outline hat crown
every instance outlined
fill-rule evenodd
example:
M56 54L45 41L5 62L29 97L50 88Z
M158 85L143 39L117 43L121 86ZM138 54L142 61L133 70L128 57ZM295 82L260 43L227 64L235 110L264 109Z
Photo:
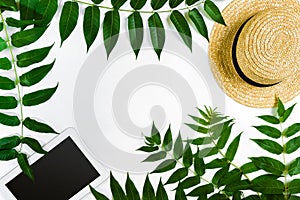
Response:
M246 22L240 33L237 44L236 58L240 68L245 75L254 82L262 84L277 84L296 71L299 63L300 51L300 19L298 14L290 10L274 8L272 9L265 10L256 14Z

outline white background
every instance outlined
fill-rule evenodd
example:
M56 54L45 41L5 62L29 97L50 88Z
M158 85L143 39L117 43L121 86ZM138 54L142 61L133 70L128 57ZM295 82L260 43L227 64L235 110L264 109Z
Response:
M76 78L83 63L93 50L103 42L101 28L99 35L88 53L86 53L86 46L84 40L82 28L83 14L85 6L80 5L80 15L77 26L73 33L64 43L61 48L60 45L58 22L64 0L60 5L59 10L47 31L45 36L37 42L36 47L42 47L50 45L55 41L55 45L50 54L44 63L50 63L55 57L56 61L53 69L43 81L30 89L26 88L23 92L26 93L31 91L48 87L54 87L59 81L59 87L56 93L48 103L35 107L31 107L25 110L25 115L34 117L41 119L50 124L58 131L62 131L68 127L75 127L73 112L73 94ZM250 126L259 125L263 122L255 117L264 114L270 114L276 111L272 109L259 109L251 108L241 105L228 97L225 97L225 114L234 118L236 123L233 130L233 136L243 132L242 138L236 160L237 164L247 162L247 157L265 154L248 138L263 138L263 136ZM0 162L0 176L4 175L16 165L16 161ZM207 53L208 43L192 28L193 40L201 46ZM142 192L142 186L145 178L145 174L135 174L131 176L137 184L137 188ZM18 129L12 129L4 126L0 126L0 136L3 137L14 133L18 133ZM44 145L52 136L26 132L26 134L40 139ZM298 122L300 109L297 105L290 119L286 125L293 123ZM96 189L110 196L109 182L107 181L101 185ZM121 13L121 33L127 29L127 23L126 18L129 13ZM125 182L126 173L114 170L114 174L123 186ZM166 28L173 28L167 15L161 15ZM231 1L227 0L217 0L216 3L221 10ZM150 175L155 189L159 180L159 176ZM290 106L300 100L299 96L285 105ZM208 29L211 30L213 22L206 18ZM106 10L101 9L101 21L103 20ZM147 23L148 14L143 14L145 26ZM105 1L101 4L110 6L109 1ZM29 47L25 47L24 51L34 47L34 44ZM1 56L9 53L6 51L2 51ZM149 5L142 9L150 10ZM163 180L165 182L168 176L164 175ZM202 106L201 105L191 105L191 107ZM179 48L185 48L183 43ZM169 9L166 5L163 9ZM87 199L93 199L90 195ZM20 75L23 70L19 70ZM185 6L182 3L180 7ZM112 169L106 166L108 170ZM18 113L19 109L14 112Z

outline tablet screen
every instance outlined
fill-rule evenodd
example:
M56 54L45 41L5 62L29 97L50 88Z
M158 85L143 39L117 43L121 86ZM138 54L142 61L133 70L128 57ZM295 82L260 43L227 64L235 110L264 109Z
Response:
M22 173L21 173L9 182L6 185L13 195L19 200L41 200L39 199L48 200L67 200L76 194L100 175L80 150L70 137L68 137L50 151L44 156L33 164L32 167L35 178L35 182L32 181Z

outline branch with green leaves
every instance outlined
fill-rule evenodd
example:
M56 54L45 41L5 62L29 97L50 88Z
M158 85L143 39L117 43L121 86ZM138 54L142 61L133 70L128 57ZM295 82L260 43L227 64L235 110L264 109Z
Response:
M265 139L252 139L258 146L275 156L250 157L250 162L244 164L240 167L233 163L236 154L240 145L241 134L239 134L229 142L234 124L232 119L222 115L215 110L207 107L203 109L198 109L200 116L190 116L197 124L186 124L202 136L191 139L183 140L180 132L173 143L173 134L170 128L167 130L162 139L162 135L153 124L150 136L145 136L145 145L137 150L151 154L142 162L155 162L160 161L160 164L149 174L171 172L173 173L164 181L160 180L156 194L155 193L152 185L150 193L144 193L151 183L147 175L142 195L138 191L130 179L131 190L128 184L129 175L125 184L126 192L122 191L120 184L117 188L112 186L116 181L111 174L111 190L113 198L118 199L121 190L122 195L122 199L153 199L162 200L169 199L165 192L166 190L165 186L175 184L175 200L183 200L189 197L195 197L202 200L208 199L211 200L230 199L237 200L296 200L300 198L296 195L300 193L300 179L294 178L295 176L300 174L300 157L287 161L286 155L296 152L300 146L300 136L298 136L300 129L300 123L295 123L284 129L282 127L286 122L294 109L295 105L285 109L283 103L278 99L277 113L274 115L265 115L257 117L270 124L267 125L255 126L253 127L264 135L270 137ZM92 194L98 199L109 199L91 187ZM259 173L251 180L248 176L255 172ZM278 154L282 156L282 161L277 159ZM163 196L157 191L164 191ZM279 126L279 129L269 125Z
M186 46L192 51L192 36L190 26L195 27L200 34L208 40L208 32L205 21L199 9L200 4L203 4L204 10L210 17L210 18L219 23L225 25L225 22L218 7L210 0L198 1L200 0L185 0L186 7L180 8L176 8L184 2L184 0L151 0L150 5L153 10L146 11L142 9L148 1L144 0L130 0L129 4L133 10L122 9L121 7L128 1L124 0L111 0L111 7L101 5L102 0L92 0L92 3L79 0L65 2L62 11L60 18L59 26L61 41L61 45L70 36L78 23L79 13L79 4L87 6L85 9L83 21L83 32L88 51L91 46L94 42L98 34L100 27L100 10L105 10L106 12L103 21L103 38L108 58L114 48L118 40L118 35L120 32L120 12L127 12L131 14L127 18L129 37L131 46L137 58L143 42L144 34L144 25L142 15L143 14L151 15L148 18L148 25L153 47L159 59L164 46L166 38L164 24L161 19L160 14L163 13L170 13L170 19ZM161 10L168 1L169 3L170 10ZM187 11L187 15L183 13Z
M0 70L8 72L13 71L14 75L13 79L4 76L0 76L0 89L10 91L16 90L16 97L8 95L0 96L0 124L13 127L20 127L20 133L6 137L0 139L0 160L5 161L17 159L18 163L25 175L34 181L34 173L30 167L28 160L28 155L23 151L25 145L35 152L42 154L48 153L43 148L39 141L33 138L24 136L24 128L34 132L45 133L58 133L48 125L29 116L24 111L24 107L37 106L49 100L57 90L58 84L54 87L40 90L34 92L23 94L23 89L33 86L40 82L50 72L54 65L55 61L51 63L36 67L35 64L40 64L48 55L54 44L45 47L31 50L16 54L16 49L28 46L36 42L46 31L57 9L57 0L46 0L36 1L33 8L34 1L22 0L17 3L13 0L4 0L0 2L0 32L4 36L0 38L0 51L7 50L9 56L5 57L1 56L0 61ZM20 12L20 19L9 17L11 12ZM19 109L19 113L9 114L5 111L15 109ZM28 71L20 75L20 69ZM13 34L11 30L16 30Z

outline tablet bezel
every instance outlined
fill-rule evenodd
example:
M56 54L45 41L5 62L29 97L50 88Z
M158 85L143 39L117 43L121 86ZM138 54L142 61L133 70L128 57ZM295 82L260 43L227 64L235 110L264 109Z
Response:
M95 160L91 155L92 155L85 146L79 137L76 131L76 130L70 128L64 132L58 135L51 140L43 147L46 151L50 151L51 150L63 141L69 137L70 137L85 156L97 171L100 175L100 176L90 183L93 187L97 187L99 185L109 177L109 174L102 164ZM2 197L6 200L16 200L16 198L10 191L6 185L9 182L22 172L19 166L15 166L14 168L0 179L0 197ZM81 199L90 193L89 187L88 185L85 187L72 197L70 200L77 200ZM43 155L41 154L35 153L31 155L30 155L28 159L30 164L32 164L39 160L39 159L43 157Z

